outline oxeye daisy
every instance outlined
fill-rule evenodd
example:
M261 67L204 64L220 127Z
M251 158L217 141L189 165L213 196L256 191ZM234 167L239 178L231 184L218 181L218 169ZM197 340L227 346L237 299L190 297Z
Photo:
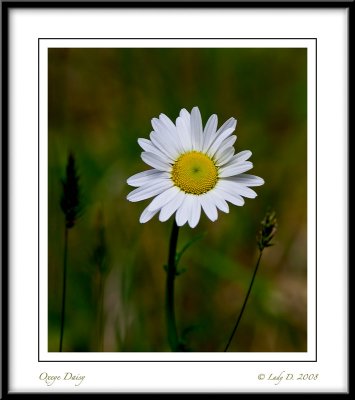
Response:
M145 223L159 213L159 220L163 222L167 220L175 213L176 225L181 226L188 223L192 229L199 223L202 209L212 222L218 219L218 210L228 213L229 209L227 202L239 206L245 205L243 197L250 198L256 198L256 193L250 187L263 185L264 179L244 173L254 166L249 160L252 153L248 150L235 154L234 144L237 138L233 133L237 122L235 118L229 119L217 130L217 116L213 115L209 118L204 128L198 107L194 107L190 113L185 109L181 110L175 124L164 114L152 119L153 130L150 135L150 139L138 139L139 144L143 150L141 157L152 169L135 174L127 180L128 184L137 188L128 194L127 199L133 202L154 198L141 214L140 222Z

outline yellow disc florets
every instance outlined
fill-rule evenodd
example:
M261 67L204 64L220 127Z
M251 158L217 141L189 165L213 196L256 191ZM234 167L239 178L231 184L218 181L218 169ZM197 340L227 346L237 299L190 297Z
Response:
M218 179L218 170L212 159L205 154L196 151L192 151L181 155L178 159L177 159L172 168L172 179L175 185L186 193L198 195L205 193L214 188Z

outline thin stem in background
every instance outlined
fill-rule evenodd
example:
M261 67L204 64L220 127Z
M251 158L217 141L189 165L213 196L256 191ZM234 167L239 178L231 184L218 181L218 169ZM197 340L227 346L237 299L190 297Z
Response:
M62 298L61 319L60 341L59 347L59 351L62 352L63 338L64 333L65 311L66 290L66 286L67 264L68 242L68 233L69 229L65 226L64 244L64 248L63 269L63 279Z
M178 236L179 228L176 223L175 218L174 220L170 239L168 261L167 269L166 290L166 318L168 339L170 347L172 351L178 351L179 342L176 324L175 316L174 293L174 285L176 274L176 252Z
M256 265L251 282L247 293L242 307L237 320L228 342L225 348L224 352L228 352L227 351L230 345L235 334L241 319L248 300L254 281L260 262L262 254L262 250L260 250L258 259Z

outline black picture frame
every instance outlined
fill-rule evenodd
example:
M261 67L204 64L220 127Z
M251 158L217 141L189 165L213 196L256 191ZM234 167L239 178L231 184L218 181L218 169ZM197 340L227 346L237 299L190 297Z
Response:
M2 344L1 348L2 360L2 398L17 397L35 397L40 393L30 392L12 393L8 390L11 371L10 365L9 350L11 335L8 328L11 315L9 272L12 260L10 250L12 245L11 240L11 212L13 212L13 203L10 197L11 183L11 159L12 153L10 132L11 96L9 85L11 77L11 66L9 65L11 25L11 11L18 9L30 9L35 10L60 8L69 10L74 9L109 8L121 9L128 8L160 8L171 9L178 8L185 9L196 8L201 9L212 8L216 9L225 8L245 8L252 7L258 9L294 8L299 9L326 9L330 10L347 9L349 18L348 23L349 29L347 33L348 43L348 68L349 74L348 79L349 95L347 102L349 111L348 132L348 155L350 161L351 137L351 101L353 93L353 80L351 76L353 65L351 58L353 39L353 1L318 1L306 2L302 1L296 2L277 1L271 2L265 1L246 2L230 1L218 2L214 1L174 2L120 2L114 1L96 2L68 2L2 1L2 118L2 214L1 218L2 232L2 242L1 246L2 260ZM55 395L61 397L69 394L54 392L40 392L41 396ZM351 245L351 231L347 225L348 244ZM349 206L347 212L351 221L351 207ZM95 392L81 392L80 395L89 395ZM350 186L350 168L348 174L348 189ZM98 395L109 395L114 393L94 393ZM128 394L139 394L133 391ZM229 394L235 394L240 392L231 392ZM348 380L348 394L349 392L349 378ZM175 393L173 390L167 394ZM351 205L349 196L348 204ZM126 394L121 392L120 396ZM278 394L284 392L280 390Z

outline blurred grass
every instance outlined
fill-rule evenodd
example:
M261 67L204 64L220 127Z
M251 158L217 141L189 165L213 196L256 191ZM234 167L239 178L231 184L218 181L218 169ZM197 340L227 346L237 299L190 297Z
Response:
M84 213L69 236L67 309L63 351L98 351L98 326L97 271L91 257L98 237L96 226L99 213L103 215L109 271L105 277L103 316L103 351L168 351L165 329L164 310L165 271L171 222L161 223L155 218L146 224L139 224L139 216L148 202L130 203L125 199L130 189L125 180L134 173L148 168L140 158L139 137L147 138L151 130L150 120L163 112L174 120L182 108L200 107L204 124L212 113L218 114L219 126L232 115L238 119L236 151L251 149L254 168L249 172L264 178L266 185L256 188L259 197L253 200L247 199L244 207L230 206L230 214L219 214L218 222L212 223L204 216L195 230L185 227L180 231L179 247L196 235L206 231L207 235L186 251L180 263L188 270L176 280L177 321L180 331L186 330L187 343L194 351L222 351L233 327L251 278L257 255L256 234L268 206L276 210L279 228L274 246L265 250L252 293L235 339L229 351L306 351L307 335L307 102L306 49L110 49L65 49L53 48L48 51L48 98L49 110L48 181L48 293L49 351L58 351L64 233L64 218L60 209L61 183L69 150L74 152L81 180Z

